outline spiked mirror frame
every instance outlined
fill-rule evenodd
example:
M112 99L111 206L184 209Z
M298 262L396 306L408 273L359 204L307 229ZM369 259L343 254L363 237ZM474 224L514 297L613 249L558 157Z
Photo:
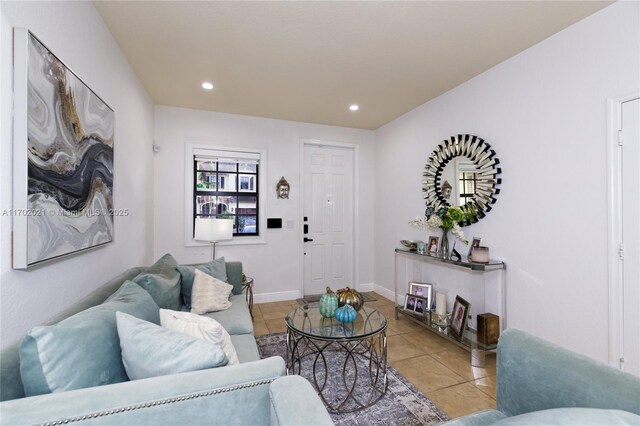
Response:
M501 191L497 186L501 184L501 170L498 166L500 162L491 146L480 137L468 134L458 134L442 141L427 160L423 174L423 189L426 206L437 210L442 207L447 207L451 205L445 198L442 192L442 173L448 163L456 157L464 156L471 160L477 168L476 175L476 187L475 194L472 199L460 207L465 214L467 219L459 224L463 227L476 222L485 217L487 212L491 210L491 205L496 202L495 195Z

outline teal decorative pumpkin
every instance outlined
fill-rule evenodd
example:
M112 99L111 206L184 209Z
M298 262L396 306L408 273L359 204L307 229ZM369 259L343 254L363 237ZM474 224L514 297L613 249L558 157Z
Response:
M349 304L345 304L345 305L335 310L335 316L338 321L345 323L353 322L357 318L357 313L355 309Z
M320 313L323 317L328 318L334 317L336 309L338 308L338 299L336 294L328 287L326 287L326 293L321 296L320 300L319 309Z

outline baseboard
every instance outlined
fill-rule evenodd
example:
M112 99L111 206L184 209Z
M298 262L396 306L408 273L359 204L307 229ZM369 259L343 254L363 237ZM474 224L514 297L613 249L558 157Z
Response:
M362 283L357 285L356 290L360 292L367 292L374 291L375 289L375 284L373 283Z
M394 300L394 291L390 290L385 287L375 284L373 284L373 288L374 287L372 291L374 291L380 295L392 301ZM404 295L402 297L404 300Z
M262 303L282 301L295 300L301 297L300 291L284 291L286 292L263 293L258 294L254 294L254 303Z
M262 303L282 301L295 300L302 297L300 291L286 291L282 292L266 293L254 294L254 303ZM372 283L366 283L357 285L357 290L361 292L366 292L373 291L390 300L394 300L394 292L382 286ZM401 296L404 300L404 295Z

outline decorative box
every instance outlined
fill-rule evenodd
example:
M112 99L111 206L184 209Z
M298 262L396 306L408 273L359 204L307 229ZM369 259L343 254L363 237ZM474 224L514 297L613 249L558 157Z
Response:
M499 316L491 313L485 313L477 315L477 337L479 342L486 345L497 344L500 335Z

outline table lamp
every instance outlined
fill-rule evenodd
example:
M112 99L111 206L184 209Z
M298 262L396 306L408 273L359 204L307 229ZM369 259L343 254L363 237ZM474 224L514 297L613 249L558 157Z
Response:
M212 243L212 260L215 260L215 245L217 241L231 240L233 237L233 219L203 218L196 218L195 225L194 239L197 241L206 241Z

